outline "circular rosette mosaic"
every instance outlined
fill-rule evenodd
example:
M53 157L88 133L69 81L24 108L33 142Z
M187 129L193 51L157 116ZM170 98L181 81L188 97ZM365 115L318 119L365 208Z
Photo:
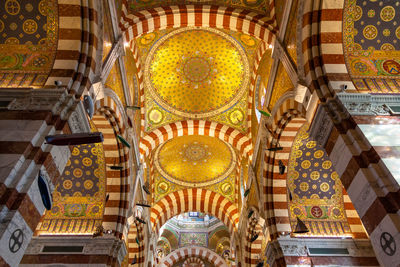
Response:
M175 138L158 147L155 153L155 166L161 175L168 180L179 185L193 187L199 187L208 186L222 181L229 176L235 168L236 162L236 156L235 152L231 146L220 139L206 136L185 136ZM223 189L229 191L233 190L226 184Z
M243 95L249 83L249 64L245 53L240 44L227 34L214 29L192 28L184 28L169 33L156 42L150 52L145 64L145 85L152 98L165 109L177 115L189 118L205 118L219 114L235 104ZM153 117L157 120L160 116L154 111Z

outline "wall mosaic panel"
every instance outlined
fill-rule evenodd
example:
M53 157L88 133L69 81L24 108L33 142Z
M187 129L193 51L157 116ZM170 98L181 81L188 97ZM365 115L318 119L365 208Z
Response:
M93 233L95 227L102 222L104 207L105 196L106 176L103 146L101 142L96 144L80 145L73 148L72 154L56 187L53 193L53 206L51 211L46 211L42 222L38 230L38 234L45 233L69 233L74 234Z
M237 203L236 193L237 195L236 170L237 158L236 153L231 146L216 138L204 136L186 136L175 138L165 143L156 150L154 154L155 159L153 163L154 172L153 174L154 188L153 201L157 202L162 198L168 194L188 187L196 187L208 189L224 196L232 202Z
M186 233L182 232L184 233L180 233L179 243L179 247L195 246L208 247L208 237L207 233Z
M307 123L299 131L293 144L288 165L288 188L293 198L289 205L291 228L295 229L298 217L305 222L310 231L307 235L316 236L350 236L351 232L345 214L343 199L343 188L338 175L334 170L332 164L323 148L310 138L307 131L309 126Z
M357 0L346 0L344 9L343 34L345 57L347 68L357 89L361 91L371 91L375 93L388 93L400 91L400 18L400 1L396 0L365 1Z
M57 46L58 36L58 9L57 0L32 0L28 1L14 0L3 0L0 5L0 87L31 87L35 88L42 87L45 83L54 63Z
M268 107L270 111L271 110L272 110L274 106L281 96L288 91L293 90L294 86L282 63L280 61L278 68L275 81L274 84L273 89Z
M278 27L280 27L282 20L282 19L284 12L287 1L288 0L274 0L275 7L275 11L277 23Z
M132 103L135 105L139 105L139 88L137 78L137 69L135 64L135 60L132 53L129 49L130 48L126 48L125 52L125 56L124 60L127 77L128 87L130 91ZM135 91L135 88L137 88L137 91Z
M119 64L119 60L117 59L114 64L108 77L105 83L105 86L111 89L117 94L121 101L124 105L126 104L124 92Z
M114 42L114 37L110 15L110 12L107 1L103 1L104 11L105 15L104 13L103 32L103 58L102 56L103 61L104 63L104 61L111 50Z
M189 117L200 118L206 113L207 119L223 123L243 132L247 132L247 98L248 82L243 81L244 85L238 94L236 86L242 83L239 75L246 75L248 81L249 71L253 60L257 49L259 45L259 41L248 35L227 31L209 30L184 32L176 34L174 39L160 40L175 30L170 29L147 34L136 39L142 62L145 62L151 48L159 42L164 42L157 51L153 52L155 57L151 64L150 74L146 75L148 81L145 86L146 125L145 130L149 132L163 125L182 120ZM157 83L163 86L163 90L157 89L157 95L154 94L153 86L157 79L157 72L166 76ZM217 86L221 87L220 90L202 90ZM188 39L185 33L192 34L199 33ZM247 63L243 65L239 58L244 58ZM225 65L225 61L231 61L230 66ZM235 79L225 79L225 76L235 77ZM240 68L232 68L236 63ZM195 37L200 39L196 41L191 40ZM155 62L162 58L164 62ZM199 44L193 48L193 43ZM210 94L202 95L205 91ZM164 90L170 90L169 94ZM228 90L231 86L233 90ZM208 110L203 110L205 106Z
M249 9L263 13L267 13L267 2L269 1L263 0L185 0L187 1L181 0L128 0L128 6L131 13L145 9L157 6L171 5L186 4L210 4L219 5L232 6L238 8Z
M297 20L298 4L299 0L293 0L288 22L284 40L284 43L291 60L297 65L297 42L296 44L297 37L296 39L297 33Z

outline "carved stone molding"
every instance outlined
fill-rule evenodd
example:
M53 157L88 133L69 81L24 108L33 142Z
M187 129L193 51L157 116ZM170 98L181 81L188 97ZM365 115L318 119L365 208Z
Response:
M0 91L0 101L8 101L9 103L6 108L9 110L33 111L44 110L52 111L53 115L59 115L61 119L66 120L75 107L77 102L74 96L67 93L67 89L34 89L28 88L26 89L5 89Z
M322 105L320 105L317 110L316 114L310 128L310 137L323 147L324 147L326 143L333 128L333 123L331 119L325 109Z
M108 77L115 62L124 52L124 48L123 41L122 37L113 43L111 50L107 56L103 64L103 67L101 75L102 79L102 82L105 83Z
M86 111L84 109L82 102L81 103L80 101L75 110L70 116L68 120L68 123L72 133L86 133L91 131L89 123L86 115Z
M55 253L42 252L45 246L55 246L64 247L67 243L69 247L70 246L83 246L83 251L80 253L57 252L54 254L75 255L104 255L111 256L116 259L117 259L120 264L123 260L127 252L127 249L124 241L117 239L111 235L108 235L100 237L95 238L89 237L65 236L45 237L42 236L38 237L33 237L26 250L25 254L29 255L48 254L53 254Z
M280 237L277 239L284 255L285 256L307 256L312 255L312 251L310 251L310 248L318 248L327 249L327 254L319 256L334 256L329 253L329 249L335 249L339 248L343 249L347 249L348 253L347 253L342 256L357 257L363 257L368 256L373 257L374 253L373 249L369 240L338 239L312 239L292 238L289 236L284 237Z
M389 104L396 104L400 105L400 96L396 95L382 95L360 94L356 93L352 94L348 93L339 93L338 96L341 101L347 110L351 115L368 115L372 116L381 115L391 115L388 107L386 106Z

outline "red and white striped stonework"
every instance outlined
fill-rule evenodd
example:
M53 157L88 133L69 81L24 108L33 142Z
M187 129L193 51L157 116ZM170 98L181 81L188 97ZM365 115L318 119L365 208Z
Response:
M205 267L205 264L204 263L200 258L196 257L191 257L187 259L186 259L183 264L182 267L190 267L194 266L199 267Z
M270 13L272 15L270 19L264 15L245 10L228 7L204 5L184 5L152 8L152 9L135 12L134 14L129 14L127 1L123 0L122 11L122 17L120 23L120 28L125 34L126 41L130 43L130 47L136 61L136 66L138 70L138 78L140 92L141 106L144 107L143 69L139 60L138 51L134 41L134 38L146 33L167 28L173 28L193 26L226 29L245 33L254 36L262 41L262 45L258 52L253 69L248 100L248 121L250 127L254 89L256 80L255 79L258 66L262 56L269 44L273 43L275 39L276 27L276 22L273 7ZM145 110L141 109L141 127L144 131ZM269 6L273 6L273 1L271 1Z
M159 229L171 218L185 212L193 211L197 211L213 215L227 226L231 234L236 232L239 219L239 211L237 206L224 197L214 192L204 189L189 188L178 191L169 194L153 205L151 209L151 222L153 231L157 234L159 233Z
M120 28L125 34L126 40L129 41L143 34L157 30L169 28L173 28L193 26L216 28L221 28L245 33L256 37L268 43L274 42L274 33L276 33L275 21L255 12L228 7L204 5L192 5L166 6L154 8L137 12L133 14L129 14L127 1L123 0L122 11L122 17L120 23Z
M1 161L0 174L0 209L2 225L0 232L0 241L4 248L0 256L0 266L17 266L36 228L45 209L41 199L37 181L39 169L45 177L50 179L48 184L55 184L63 171L70 154L69 147L59 147L46 144L44 138L45 136L63 132L67 133L71 132L68 126L58 115L53 115L51 111L2 111L0 118L0 157ZM10 251L8 247L9 241L13 233L19 229L23 232L24 242L19 250L14 252Z
M312 91L318 90L319 97L325 99L333 95L333 90L338 90L342 84L346 84L349 90L356 90L346 69L343 47L342 32L342 27L344 0L335 1L325 0L321 1L309 0L304 0L299 4L303 6L303 20L301 36L305 77L308 85L310 85Z
M267 224L269 227L272 241L273 240L278 237L279 232L291 232L288 209L287 188L287 173L281 174L279 172L279 160L281 160L285 166L288 166L291 148L294 140L298 131L307 121L303 118L293 118L289 117L284 123L282 121L278 124L282 127L277 136L280 146L284 149L273 153L266 151L264 167L264 192L266 195L267 202L265 204L265 208L269 211L269 215L267 219Z
M93 122L99 131L103 133L104 139L103 145L105 156L107 181L106 194L110 195L105 207L103 222L104 229L114 230L117 236L121 236L123 232L123 228L126 222L129 203L129 197L130 183L129 179L130 175L129 160L129 150L117 140L116 135L124 136L125 132L123 124L121 122L121 116L118 116L118 111L115 104L111 98L106 97L96 103L96 115L93 116ZM112 165L119 165L124 168L121 170L111 170L108 166Z
M102 45L101 40L102 29L98 24L102 24L101 1L93 0L58 0L59 23L59 27L58 31L59 35L58 45L54 65L46 82L45 87L54 87L54 82L58 80L62 82L73 94L80 96L85 89L89 89L96 75L100 74L101 62L101 49L98 47Z
M203 135L215 137L227 142L237 149L244 156L251 157L253 151L251 139L237 130L223 124L215 122L195 120L187 120L169 124L161 127L143 137L140 141L140 153L147 156L159 145L175 137L190 135Z
M136 222L132 223L129 229L128 238L128 246L129 260L128 262L130 263L136 258L138 266L142 266L144 264L145 258L145 252L144 250L145 246L144 242L145 242L143 234L143 225L140 223L134 223ZM137 241L139 241L139 245L138 243Z
M244 252L245 258L245 266L256 266L260 259L259 258L262 251L261 252L262 248L263 239L265 239L262 227L261 226L258 222L258 218L257 217L253 215L248 221L246 236L245 253ZM259 235L255 241L251 242L251 237L252 239L254 233Z
M323 105L328 112L335 126L330 135L325 148L341 179L342 184L347 191L356 209L371 240L380 263L386 266L394 266L400 264L400 250L396 251L394 255L390 256L383 251L380 241L384 232L389 233L397 244L400 244L399 225L400 217L399 213L400 203L399 198L400 188L384 165L378 154L365 137L355 121L349 114L334 94L335 87L331 81L348 82L349 78L345 69L341 37L341 23L344 0L336 1L325 0L321 1L306 0L303 2L304 8L302 37L304 68L307 75L307 82L311 90L316 91ZM333 62L340 62L337 66L328 64Z
M199 258L212 264L212 266L225 267L229 267L226 263L223 258L222 258L217 254L213 251L203 247L191 246L193 247L184 247L176 250L172 252L168 255L164 257L161 261L160 267L172 267L176 263L180 261L188 258L195 257Z
M345 212L346 217L349 224L352 235L354 239L368 239L368 237L360 219L360 218L357 213L352 202L345 189L343 189L343 200Z

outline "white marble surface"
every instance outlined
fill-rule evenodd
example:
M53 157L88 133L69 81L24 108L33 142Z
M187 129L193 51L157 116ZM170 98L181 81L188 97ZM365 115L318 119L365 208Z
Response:
M2 223L2 229L0 237L0 254L5 261L11 266L17 266L21 260L28 245L32 237L33 233L29 226L25 222L21 214L17 211L8 211L6 216L9 221L8 223ZM20 249L14 253L11 252L9 248L9 242L11 235L16 229L21 229L23 233L23 241L22 245Z
M382 125L362 124L358 124L359 127L367 138L369 142L370 142L372 146L400 146L400 125Z

